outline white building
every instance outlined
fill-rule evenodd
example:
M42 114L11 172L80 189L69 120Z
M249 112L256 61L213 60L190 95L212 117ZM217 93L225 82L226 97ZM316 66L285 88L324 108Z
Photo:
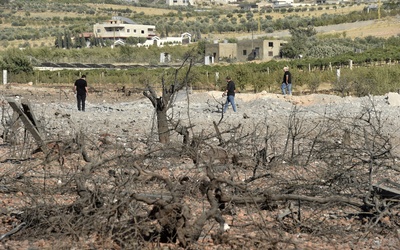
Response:
M294 0L274 0L273 2L273 6L274 8L285 7L289 7L293 6Z
M127 18L123 17L116 16L111 18L113 19L101 24L97 23L93 26L94 32L94 36L97 38L109 39L118 40L124 40L129 37L135 37L139 38L142 37L146 38L150 38L156 35L154 30L156 30L154 25L144 25L138 24Z
M133 21L127 18L121 17L112 17L112 20L102 23L103 24L96 23L93 28L94 30L94 36L97 38L109 39L114 42L113 46L121 46L125 45L125 40L130 37L141 38L146 38L146 41L143 43L138 43L137 46L142 47L148 47L154 45L160 47L167 45L171 46L175 45L179 45L191 43L191 34L185 33L178 37L167 37L161 38L155 35L155 31L156 29L154 25L142 25L134 23Z
M171 6L180 6L195 5L195 0L166 0L166 5Z
M138 47L143 47L141 46L148 47L154 45L160 47L162 47L166 45L172 46L174 45L178 45L187 44L191 42L191 34L187 33L183 33L180 37L167 37L161 38L157 36L152 37L152 38L147 40L142 44L137 44Z

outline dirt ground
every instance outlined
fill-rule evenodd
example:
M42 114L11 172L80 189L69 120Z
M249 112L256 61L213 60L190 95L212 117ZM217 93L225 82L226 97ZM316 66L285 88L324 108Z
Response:
M128 96L116 89L91 89L86 112L77 112L75 105L75 98L70 87L40 87L25 85L14 85L0 88L3 112L9 108L5 98L26 98L30 100L39 119L43 119L49 134L63 140L80 131L90 136L91 155L99 151L104 158L121 151L142 159L143 167L174 181L184 177L196 181L186 188L184 203L190 208L191 218L197 218L206 208L207 200L194 190L205 174L204 170L195 164L189 156L184 154L170 156L158 150L163 147L151 140L154 111L149 100L139 93ZM277 219L287 211L289 202L278 202L265 209L249 206L238 206L234 213L225 210L223 215L230 227L220 239L214 237L217 226L215 221L207 222L199 241L193 245L194 249L397 249L400 243L398 213L384 213L379 221L369 223L351 215L358 211L355 207L326 204L315 206L303 206L301 223L294 218ZM114 242L111 236L89 234L85 237L74 238L50 233L48 237L24 227L14 235L3 236L19 225L21 214L28 207L37 205L32 200L38 200L58 204L72 204L77 195L64 193L69 184L70 176L88 165L76 151L59 158L49 159L40 152L21 159L16 157L21 151L21 145L12 145L0 138L0 238L0 249L139 249L133 245L124 248ZM284 127L294 107L299 108L304 119L308 121L315 119L313 114L318 113L329 116L330 109L336 112L341 108L346 116L368 102L367 98L343 98L327 95L283 96L279 94L262 92L255 94L237 94L238 113L234 113L229 109L219 126L221 131L228 131L241 126L237 133L229 133L222 138L228 142L234 137L242 142L228 152L245 155L266 129L266 122L272 127ZM194 123L193 133L207 135L216 129L213 124L222 118L217 106L225 101L219 91L190 93L188 101L184 93L178 93L174 107L174 119L180 119L183 124ZM321 183L329 170L320 159L312 161L306 168L280 161L266 169L266 175L271 177L254 181L249 187L259 192L271 186L277 193L285 187L312 180L317 190L324 188ZM215 164L215 173L219 179L229 178L228 183L241 183L251 176L255 162L250 158L239 158L240 165L233 165L224 161ZM106 168L96 170L97 182L111 187L107 171L120 169L123 163L132 168L132 163L119 160L112 164L105 162ZM31 190L42 190L44 184L56 187L57 193L44 197L35 197ZM149 178L143 186L135 186L137 192L149 192L153 188L163 188ZM148 244L146 249L182 249L173 244ZM394 112L395 108L388 106L382 97L377 97L377 108ZM163 149L171 152L179 148L181 137L173 136L171 146ZM373 178L398 179L398 172L391 170ZM364 168L353 173L361 187ZM187 121L187 103L190 103L191 120ZM335 185L351 188L350 181ZM218 143L217 138L212 138L208 143ZM60 231L70 232L66 227ZM44 169L52 173L45 175Z

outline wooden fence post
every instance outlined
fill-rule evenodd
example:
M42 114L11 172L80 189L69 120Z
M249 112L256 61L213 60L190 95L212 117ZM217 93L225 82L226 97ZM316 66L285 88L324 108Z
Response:
M6 98L6 100L13 109L15 113L17 113L19 117L27 130L30 132L37 143L44 153L48 153L47 145L45 144L44 137L43 128L39 121L37 120L35 116L28 100L24 99L21 100L21 103L18 103L15 99L11 98Z

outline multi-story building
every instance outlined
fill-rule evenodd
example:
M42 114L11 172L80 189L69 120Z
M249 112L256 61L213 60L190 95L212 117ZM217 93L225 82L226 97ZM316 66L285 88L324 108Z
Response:
M228 42L221 43L207 44L205 50L206 56L205 60L205 64L219 63L224 61L235 62L243 62L255 60L266 61L276 58L281 56L281 48L283 44L287 43L287 41L281 40L271 40L253 39L251 40L240 40L236 43L226 43Z
M114 41L119 40L124 40L130 37L135 37L139 38L142 37L146 38L150 38L156 35L156 29L154 25L144 25L138 24L127 18L116 16L110 20L101 24L97 23L93 26L94 32L94 36L99 38L108 39L113 39Z

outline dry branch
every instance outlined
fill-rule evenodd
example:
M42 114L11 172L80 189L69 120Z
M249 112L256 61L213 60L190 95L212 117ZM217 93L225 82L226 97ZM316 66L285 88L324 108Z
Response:
M265 196L249 197L232 196L229 200L236 204L245 204L260 203L264 203L270 201L285 201L289 200L313 202L322 204L331 203L337 203L346 204L360 208L362 208L365 204L352 198L349 198L341 196L334 196L322 198L323 197L312 197L304 195L288 194L266 194Z
M23 222L17 226L10 231L0 236L0 241L1 241L7 237L12 235L16 233L23 228L26 224L27 223Z

